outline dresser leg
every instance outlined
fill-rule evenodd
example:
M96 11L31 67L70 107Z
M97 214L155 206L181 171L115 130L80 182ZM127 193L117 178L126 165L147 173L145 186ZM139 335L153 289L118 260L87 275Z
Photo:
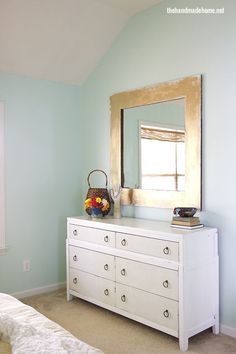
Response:
M184 337L179 337L179 344L180 350L184 352L188 350L188 337L182 336Z
M73 295L71 295L68 291L67 294L67 301L71 301L73 299Z
M213 334L217 335L218 333L219 335L219 322L217 322L213 327L212 325L212 330Z

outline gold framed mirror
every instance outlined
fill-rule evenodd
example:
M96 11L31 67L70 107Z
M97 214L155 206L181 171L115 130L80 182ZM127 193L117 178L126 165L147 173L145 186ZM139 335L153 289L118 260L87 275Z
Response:
M181 79L138 89L115 94L110 98L111 112L111 184L121 184L122 188L121 204L167 208L172 208L178 206L190 206L201 209L201 74ZM162 162L170 159L176 163L165 171ZM159 152L153 152L153 148L144 147L150 145L151 141L156 145L161 145ZM170 158L168 151L170 146L175 146L173 154L174 158ZM177 106L181 112L183 124L177 118ZM141 146L149 149L145 158L139 156L145 156ZM184 155L177 158L177 150L184 151ZM152 116L159 117L157 122L151 124ZM162 138L165 131L165 144L159 142ZM127 134L128 127L132 121L133 126ZM147 111L152 111L155 105L155 113L151 115ZM175 125L170 128L170 123L174 120ZM146 161L144 168L141 161ZM167 144L167 139L172 142ZM148 158L151 164L147 163ZM164 115L164 111L169 112ZM181 140L181 144L176 143ZM148 179L151 184L147 184ZM134 162L137 166L133 166Z

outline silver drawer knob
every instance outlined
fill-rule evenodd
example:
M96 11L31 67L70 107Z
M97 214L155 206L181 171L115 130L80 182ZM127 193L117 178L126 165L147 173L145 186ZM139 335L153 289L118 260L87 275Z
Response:
M107 297L109 295L109 291L110 290L106 289L105 288L104 293Z
M126 270L124 269L123 268L120 272L123 277L126 273Z
M104 270L106 270L106 272L109 268L108 264L105 264L104 266Z
M78 235L76 234L78 234L76 229L73 230L73 235L76 236Z
M79 283L78 282L77 278L73 278L73 283L75 284Z
M163 313L164 317L168 318L169 316L169 311L167 310L166 309Z
M167 255L170 253L169 247L166 247L163 249L163 253Z
M74 255L73 258L74 261L77 261L77 255Z
M126 296L124 295L121 296L121 301L124 302L126 301Z
M126 246L126 242L127 243L126 239L122 239L121 244L124 246Z
M107 234L104 238L104 242L106 242L106 244L109 240L109 238Z
M169 284L168 280L164 280L166 281L163 281L163 287L168 288Z

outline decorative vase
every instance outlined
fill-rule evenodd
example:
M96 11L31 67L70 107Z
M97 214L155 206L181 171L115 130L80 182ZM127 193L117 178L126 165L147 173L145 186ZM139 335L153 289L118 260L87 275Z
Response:
M120 199L121 201L121 186L118 184L114 184L113 187L110 192L112 198L114 203L113 210L113 218L117 219L121 218Z
M121 218L120 202L120 200L118 201L114 201L113 217L113 218L117 219Z
M90 207L90 210L91 214L90 214L92 218L101 218L103 217L103 213L101 209L99 208L92 207L91 209Z

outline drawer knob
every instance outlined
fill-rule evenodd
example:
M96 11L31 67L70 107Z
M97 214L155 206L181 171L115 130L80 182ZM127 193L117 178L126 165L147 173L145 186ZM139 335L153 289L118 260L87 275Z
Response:
M104 266L104 270L106 270L106 272L109 268L108 264L105 264Z
M166 309L163 313L164 317L168 318L169 316L169 311L167 310Z
M167 255L170 253L169 247L166 247L163 249L163 253Z
M121 296L121 301L124 302L126 301L126 296L124 295Z
M73 258L74 261L77 261L77 255L74 255Z
M106 244L109 240L109 238L107 234L104 238L104 242L106 242Z
M122 239L121 244L124 246L126 246L126 242L127 243L126 239Z
M127 271L123 268L120 273L121 273L122 276L125 276L126 272Z
M77 230L75 228L73 231L73 235L76 236L77 236Z
M76 284L77 284L78 280L77 282L77 278L73 278L73 283Z
M163 281L163 287L168 288L169 284L168 280L164 280L166 281Z
M107 297L109 295L109 291L110 290L106 289L105 288L104 293Z

